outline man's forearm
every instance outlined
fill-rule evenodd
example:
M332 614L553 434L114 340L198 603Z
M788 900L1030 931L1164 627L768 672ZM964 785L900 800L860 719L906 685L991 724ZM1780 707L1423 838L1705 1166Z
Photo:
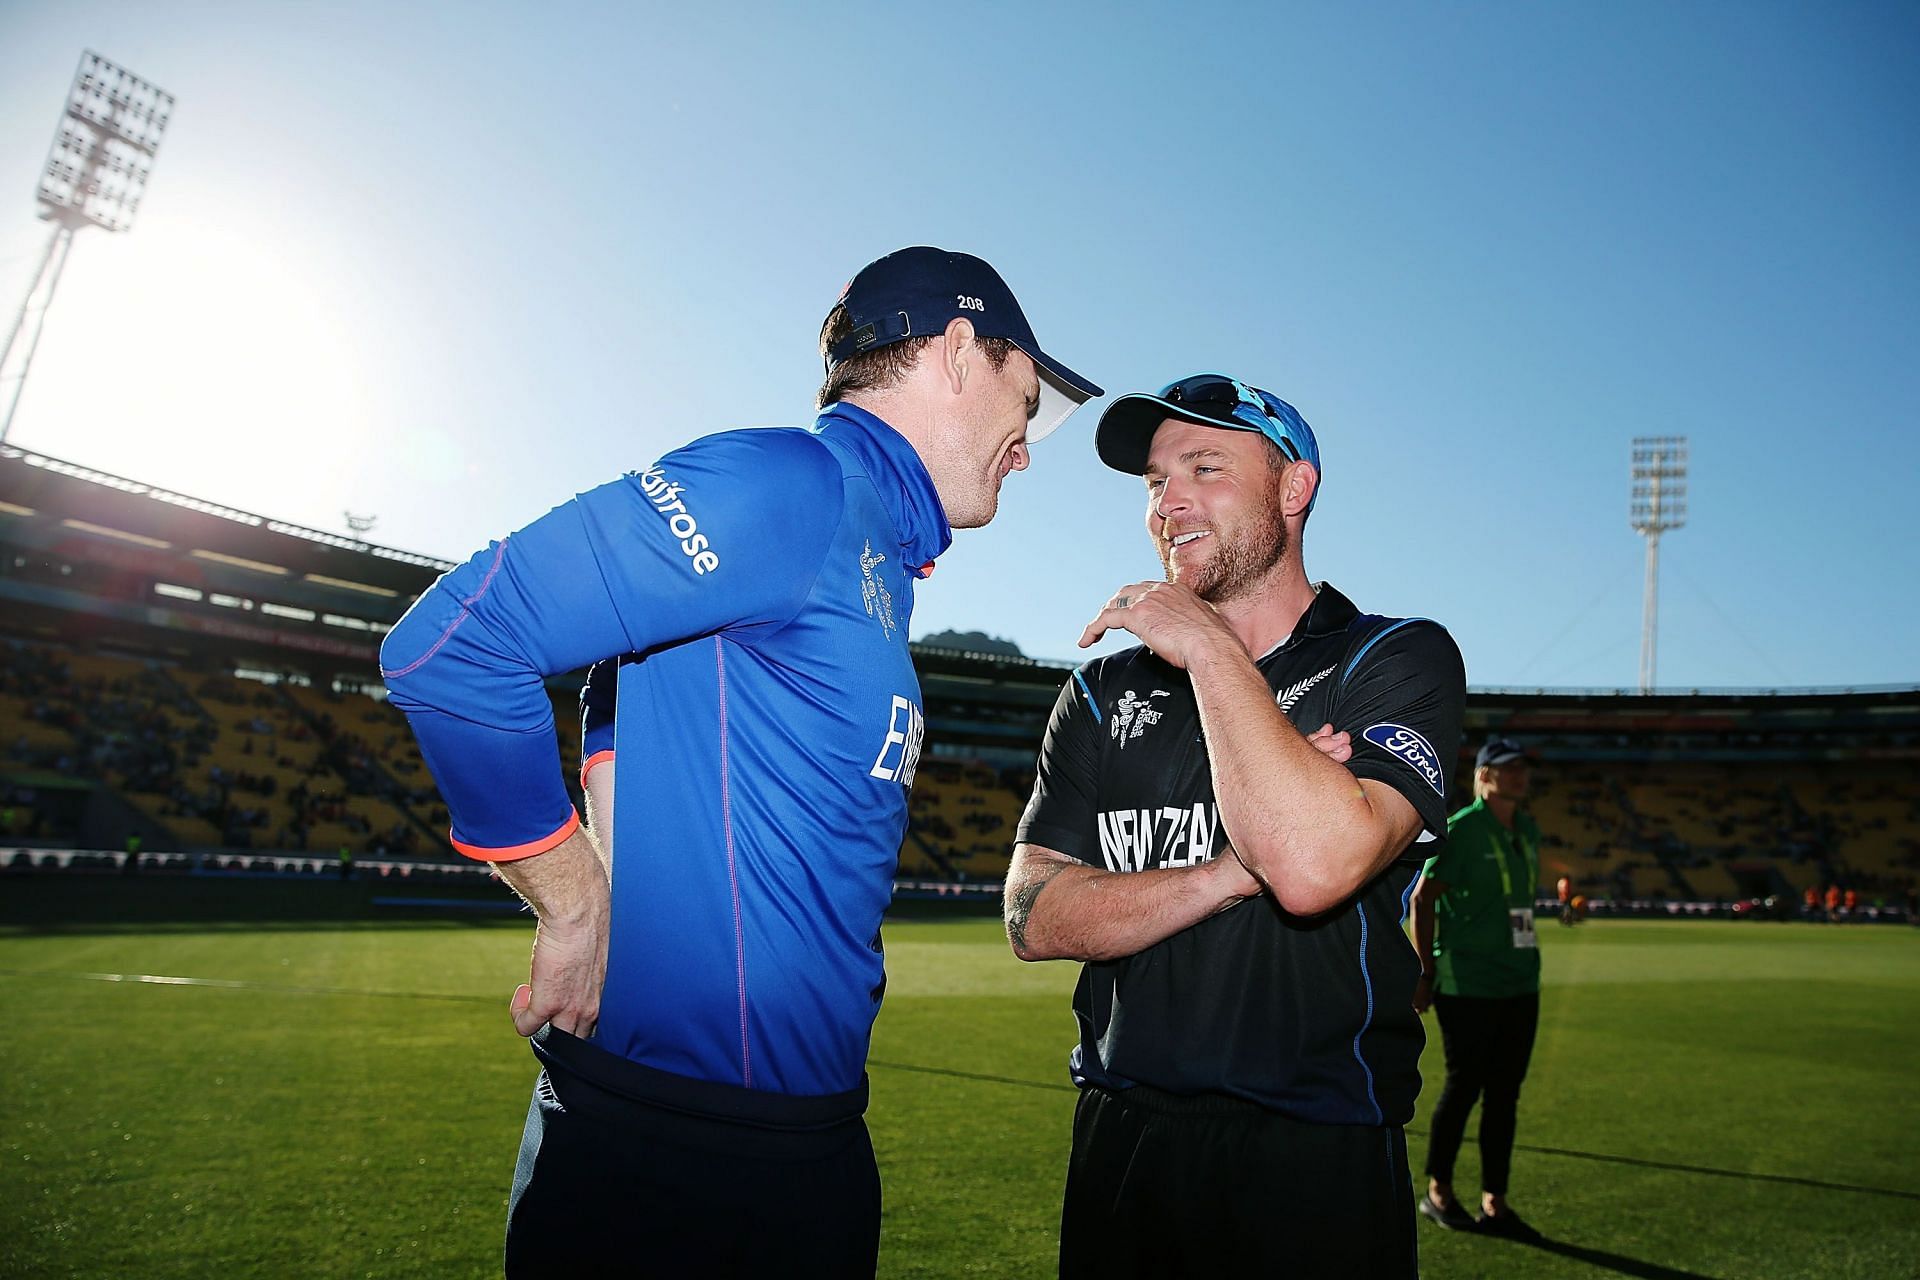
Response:
M583 778L583 795L585 809L583 826L591 838L605 874L611 880L611 857L614 827L613 819L614 769L611 761L603 761L587 771Z
M1015 854L1004 893L1004 912L1009 941L1021 960L1068 959L1093 961L1117 959L1137 953L1258 892L1258 885L1238 867L1221 863L1236 858L1231 849L1224 849L1215 861L1189 867L1118 873L1088 866L1052 851L1035 852L1033 846L1022 846Z
M1315 748L1278 709L1264 677L1242 648L1223 646L1193 658L1190 670L1209 754L1222 824L1248 868L1271 890L1283 908L1295 914L1312 915L1336 905L1376 871L1390 841L1387 823L1352 773Z
M610 885L592 840L584 828L577 828L565 841L544 853L493 866L538 915L527 983L515 992L510 1007L516 1030L523 1036L535 1034L543 1024L585 1038L596 1028L605 975L610 919Z
M569 927L605 924L609 909L609 882L593 840L583 827L551 850L528 858L492 864L512 889L532 907L542 924Z

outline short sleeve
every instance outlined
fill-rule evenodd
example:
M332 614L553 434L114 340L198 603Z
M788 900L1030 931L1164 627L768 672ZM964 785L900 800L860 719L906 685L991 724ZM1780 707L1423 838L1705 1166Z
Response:
M1458 646L1442 626L1423 619L1393 621L1374 634L1346 663L1333 705L1333 723L1351 735L1354 753L1347 766L1355 776L1385 783L1404 795L1420 815L1427 839L1444 839L1447 831L1447 786L1461 741L1466 681Z
M1099 760L1099 709L1087 678L1091 665L1077 669L1062 687L1053 709L1038 758L1034 789L1016 832L1016 842L1039 845L1094 865L1102 864L1096 821L1096 796Z

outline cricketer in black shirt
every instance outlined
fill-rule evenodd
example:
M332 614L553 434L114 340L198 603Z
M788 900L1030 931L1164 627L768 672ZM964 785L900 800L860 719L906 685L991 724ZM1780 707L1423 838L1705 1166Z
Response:
M1101 421L1101 457L1148 480L1148 522L1170 581L1122 587L1083 639L1122 626L1145 643L1084 665L1066 684L1054 709L1006 886L1009 936L1021 957L1086 960L1073 1003L1081 1034L1069 1062L1080 1089L1062 1228L1061 1274L1115 1277L1195 1274L1214 1265L1258 1265L1284 1275L1409 1275L1417 1265L1403 1127L1413 1113L1423 1032L1411 1003L1420 965L1400 926L1421 865L1446 830L1446 787L1460 739L1465 683L1458 647L1436 622L1361 614L1338 590L1306 580L1298 540L1319 485L1318 443L1290 405L1229 378L1233 420L1222 420L1201 376L1151 396L1122 397ZM1341 732L1352 755L1340 762L1307 739L1322 724Z

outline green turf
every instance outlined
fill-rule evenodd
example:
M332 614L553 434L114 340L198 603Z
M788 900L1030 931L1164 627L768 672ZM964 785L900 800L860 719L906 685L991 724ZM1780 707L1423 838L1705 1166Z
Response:
M505 999L523 970L529 931L513 919L395 917L353 885L126 884L122 882L0 879L0 1072L0 1275L167 1276L235 1275L434 1276L497 1274L504 1197L533 1070L505 1017ZM1605 922L1548 932L1541 1036L1522 1106L1513 1201L1554 1239L1545 1249L1421 1230L1425 1276L1905 1277L1920 1259L1920 1113L1914 1087L1920 1054L1920 929L1747 924ZM1072 1093L1064 1081L1073 965L1018 965L990 920L899 920L888 925L889 997L875 1035L871 1122L886 1187L883 1276L1049 1276ZM167 974L248 984L225 988L106 982L83 974ZM1436 1043L1423 1063L1430 1083L1409 1137L1417 1165L1440 1065ZM1470 1135L1456 1180L1471 1192L1478 1170Z

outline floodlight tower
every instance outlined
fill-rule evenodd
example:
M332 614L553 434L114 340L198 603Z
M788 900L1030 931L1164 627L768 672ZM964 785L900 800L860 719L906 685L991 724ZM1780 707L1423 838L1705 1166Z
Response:
M90 51L83 53L38 184L38 217L54 224L45 249L0 352L0 395L5 397L0 413L0 444L5 440L77 229L91 224L113 232L127 231L146 188L157 150L176 102L173 96Z
M1661 533L1682 527L1685 523L1688 443L1686 437L1639 437L1632 440L1631 520L1633 529L1647 539L1639 681L1642 694L1654 688L1657 650L1658 550Z

